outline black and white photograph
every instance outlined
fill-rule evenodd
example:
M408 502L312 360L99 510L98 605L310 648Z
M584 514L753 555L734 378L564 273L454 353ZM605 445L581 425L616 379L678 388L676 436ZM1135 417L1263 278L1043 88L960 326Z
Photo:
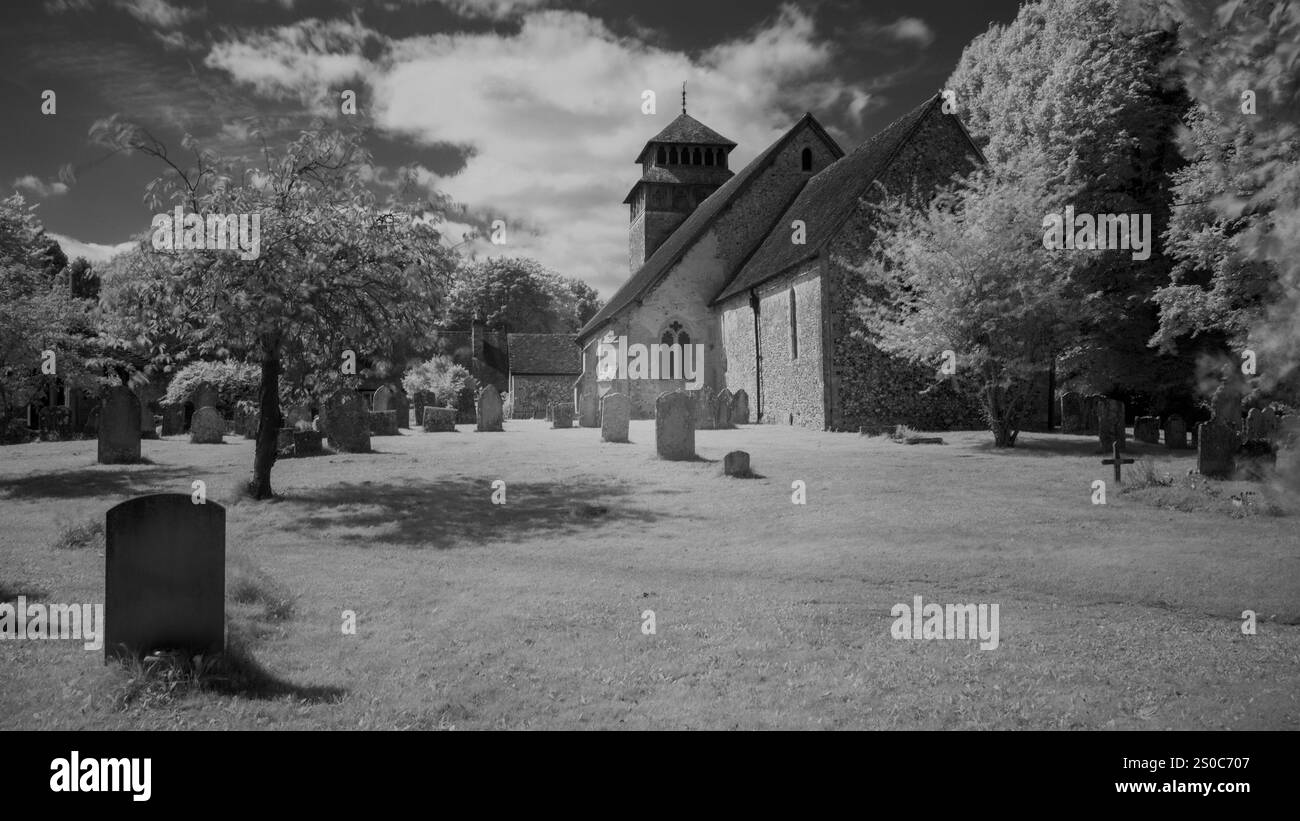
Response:
M1180 792L1217 798L1251 791L1251 764L1228 747L1256 731L1300 730L1300 4L1290 0L19 0L0 22L0 731L93 734L107 757L119 731L1063 731L1041 743L1063 749L1092 732L1224 732L1222 745L1107 760L1089 791ZM62 792L118 792L153 801L146 759L96 757L68 744L37 786L55 801Z

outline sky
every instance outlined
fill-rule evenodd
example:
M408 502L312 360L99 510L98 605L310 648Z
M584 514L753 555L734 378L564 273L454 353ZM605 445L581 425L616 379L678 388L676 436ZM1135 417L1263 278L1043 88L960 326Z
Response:
M681 0L353 0L208 0L9 0L0 37L0 188L23 195L68 255L104 261L149 227L153 211L144 205L144 187L164 170L156 158L111 153L89 142L90 125L113 114L144 127L182 158L184 135L225 156L248 157L261 150L248 134L255 124L276 146L319 119L328 126L351 117L341 112L341 93L352 90L376 162L372 184L378 193L395 186L400 168L412 169L420 185L456 203L439 230L468 253L533 257L552 270L588 282L607 298L628 276L628 209L621 201L641 172L633 162L645 142L681 112L681 83L685 82L689 114L737 143L729 166L737 171L807 112L812 112L847 152L940 89L969 41L993 24L1012 20L1018 0L906 0L790 2ZM505 221L505 246L490 245L491 223ZM645 90L655 91L655 113L642 113ZM54 113L42 113L49 91L54 92ZM483 237L461 243L472 228Z

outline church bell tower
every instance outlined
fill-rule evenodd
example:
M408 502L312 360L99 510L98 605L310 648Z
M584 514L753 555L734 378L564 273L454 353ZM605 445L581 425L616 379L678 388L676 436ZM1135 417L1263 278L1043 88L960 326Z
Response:
M642 175L623 201L630 207L630 269L634 273L695 209L734 174L728 169L728 155L736 144L686 114L686 95L683 85L681 114L647 143L634 161L642 166Z

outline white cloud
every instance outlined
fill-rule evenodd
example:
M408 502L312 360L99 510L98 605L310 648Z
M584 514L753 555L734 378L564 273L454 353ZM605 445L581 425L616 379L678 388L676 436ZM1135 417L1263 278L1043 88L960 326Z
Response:
M172 5L166 0L117 0L115 5L128 13L137 20L153 27L163 29L174 28L202 13L192 8L184 8Z
M65 194L69 189L68 185L60 181L46 182L33 175L25 175L14 180L12 184L15 188L29 192L40 197L49 197Z
M467 17L485 17L495 19L504 19L520 15L528 11L547 4L548 0L441 0L441 4L460 15Z
M892 23L884 24L869 20L862 23L859 29L863 36L874 38L881 37L904 43L912 43L922 48L929 46L935 38L934 32L924 20L912 17L901 17Z
M85 257L89 262L97 264L106 262L115 256L131 249L137 245L136 241L127 241L113 245L83 242L64 235L51 232L46 233L58 242L70 261L78 257Z
M790 4L764 25L694 56L612 33L602 22L578 11L537 10L524 14L514 32L485 31L387 39L356 23L308 21L216 46L206 61L268 96L294 95L317 104L320 87L355 76L367 79L370 112L378 129L427 145L452 144L468 150L464 169L444 177L424 171L420 178L467 207L450 230L456 242L461 224L478 226L484 237L467 246L484 255L528 255L564 275L583 278L607 296L627 278L628 211L622 200L641 172L632 161L646 141L677 115L681 82L687 80L691 115L739 144L730 159L736 172L791 125L803 111L860 115L871 99L864 86L844 83L832 74L836 47L818 37L812 17ZM496 217L507 220L507 246L490 245L484 230ZM658 114L641 114L641 92L648 88L657 91ZM362 52L368 38L378 38L385 48Z

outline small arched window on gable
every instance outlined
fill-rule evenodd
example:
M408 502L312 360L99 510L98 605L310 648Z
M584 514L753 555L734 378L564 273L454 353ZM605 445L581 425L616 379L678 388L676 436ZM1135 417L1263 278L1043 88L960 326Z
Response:
M662 332L660 340L664 346L680 346L680 348L671 350L661 363L661 378L666 379L674 378L679 379L684 378L682 354L691 343L689 334L679 321L674 321ZM695 368L699 368L699 363L694 363ZM663 373L666 367L667 372Z
M810 172L812 169L812 153L810 148L805 147L802 151L801 156L801 167L803 172Z

